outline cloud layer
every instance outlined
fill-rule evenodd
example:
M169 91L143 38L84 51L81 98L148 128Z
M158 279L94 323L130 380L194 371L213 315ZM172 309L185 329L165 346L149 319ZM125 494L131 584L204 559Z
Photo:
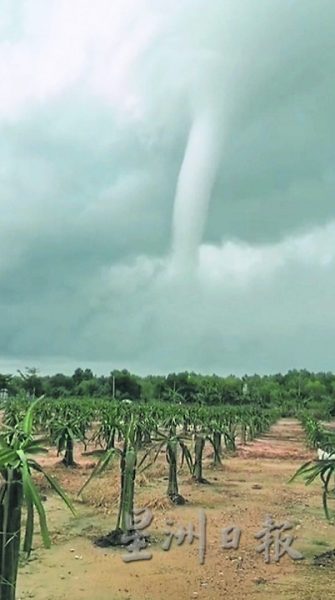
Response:
M3 0L0 4L0 76L3 83L0 98L0 299L1 305L0 346L3 368L16 363L38 364L51 371L78 363L93 364L98 370L122 365L144 372L190 369L219 372L274 371L302 365L312 369L331 369L335 322L332 307L335 292L334 207L334 130L335 4L330 0L293 3L288 0L231 0L160 2L156 0L82 1ZM215 179L199 254L199 266L188 273L170 259L174 197L189 133L195 116L208 108L216 114L214 126L220 151ZM195 222L191 204L181 217L186 237ZM190 183L198 186L196 175Z

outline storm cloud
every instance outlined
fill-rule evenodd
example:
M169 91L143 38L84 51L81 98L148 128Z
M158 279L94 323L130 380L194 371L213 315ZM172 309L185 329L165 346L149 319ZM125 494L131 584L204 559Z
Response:
M220 372L277 371L295 367L331 370L335 330L333 306L335 296L334 121L335 91L335 6L333 0L294 2L287 0L184 0L52 1L0 0L0 304L0 369L29 364L50 371L71 369L78 364L91 365L98 371L124 366L144 373L189 369ZM196 260L179 269L187 253L196 254Z

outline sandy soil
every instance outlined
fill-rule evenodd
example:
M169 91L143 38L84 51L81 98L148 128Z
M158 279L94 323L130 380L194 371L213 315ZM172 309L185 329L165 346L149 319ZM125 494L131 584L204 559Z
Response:
M312 566L313 556L335 547L335 527L326 522L323 515L319 482L307 487L301 482L287 483L298 467L312 456L306 449L300 425L294 420L282 419L263 438L239 448L237 455L224 460L222 469L213 471L208 448L204 474L211 485L195 485L184 470L180 476L180 491L188 501L185 506L174 507L165 499L166 479L166 466L164 455L151 470L139 476L136 497L138 507L150 507L154 517L149 529L154 540L148 549L152 554L152 559L124 563L125 549L105 549L94 546L92 540L98 535L108 532L114 528L118 487L117 465L87 488L82 500L75 500L77 516L73 517L46 488L47 500L45 504L54 544L50 550L43 550L38 535L32 559L20 569L18 598L41 600L118 600L185 600L191 598L221 600L226 597L232 600L264 600L270 598L292 600L322 600L335 597L335 579L331 570ZM295 561L286 555L277 563L265 564L264 555L256 552L257 541L254 536L262 529L266 515L271 515L279 523L290 521L293 525L293 548L303 554L305 560ZM160 548L167 532L192 523L196 534L199 530L199 512L203 508L207 518L207 546L204 564L199 564L199 540L178 546L175 539L169 552ZM92 457L81 456L79 447L76 456L81 468L69 471L58 464L54 453L42 461L74 497L92 469ZM242 530L239 548L227 550L221 547L221 529L234 524ZM175 521L173 527L166 525L166 519Z

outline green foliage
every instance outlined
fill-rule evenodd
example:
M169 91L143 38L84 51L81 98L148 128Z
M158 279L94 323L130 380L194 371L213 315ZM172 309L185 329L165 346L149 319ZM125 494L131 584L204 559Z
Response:
M34 530L34 516L37 511L43 543L46 547L50 547L50 537L47 525L46 516L41 497L32 476L33 471L40 473L46 478L52 488L64 501L74 513L71 503L55 479L48 475L32 456L47 452L42 444L43 440L34 437L33 428L34 422L33 413L39 400L30 404L23 420L19 420L12 426L5 425L0 434L0 471L2 479L0 489L0 596L1 600L15 600L15 591L20 548L22 508L25 504L27 514L23 547L27 555L31 553Z
M294 481L296 478L301 477L305 480L306 485L309 485L318 478L321 480L323 490L322 493L322 502L326 518L330 521L330 515L328 505L328 497L334 497L335 488L330 489L331 482L335 473L335 433L327 429L318 421L313 418L307 413L301 414L301 422L305 431L307 443L310 448L319 449L329 454L329 458L324 458L320 460L309 461L301 466L293 476L290 481Z
M5 389L11 398L24 395L30 397L43 394L51 398L79 398L112 399L151 402L157 400L167 403L210 406L256 406L279 409L281 416L294 416L306 409L319 419L326 419L335 416L335 375L331 373L313 373L306 370L290 370L286 374L260 375L245 375L241 377L230 375L224 377L216 375L207 376L191 372L171 373L166 376L151 375L140 377L125 370L113 370L108 377L94 375L91 369L77 368L71 376L60 373L50 376L41 376L35 368L26 368L25 372L20 372L19 375L0 374L0 389Z
M335 458L333 459L328 459L309 461L301 466L290 480L290 482L294 481L297 477L303 477L307 486L317 479L319 477L322 483L323 490L322 493L322 502L326 518L330 521L330 514L328 506L328 498L331 496L334 500L334 486L330 490L330 484L335 472Z

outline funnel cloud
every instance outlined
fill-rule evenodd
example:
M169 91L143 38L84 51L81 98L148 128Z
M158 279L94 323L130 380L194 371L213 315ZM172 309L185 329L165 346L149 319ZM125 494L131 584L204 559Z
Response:
M184 156L178 180L173 213L173 236L172 245L173 259L179 266L190 268L196 264L198 251L202 240L210 201L217 174L222 144L218 130L219 126L217 112L209 108L194 118L190 131Z

